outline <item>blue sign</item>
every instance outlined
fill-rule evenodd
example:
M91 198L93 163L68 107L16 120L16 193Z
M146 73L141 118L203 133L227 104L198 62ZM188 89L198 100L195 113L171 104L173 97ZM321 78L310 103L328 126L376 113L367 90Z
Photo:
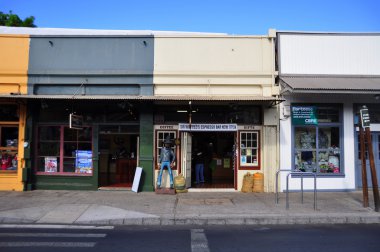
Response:
M86 150L76 150L76 154L75 171L77 173L83 173L92 174L92 151Z

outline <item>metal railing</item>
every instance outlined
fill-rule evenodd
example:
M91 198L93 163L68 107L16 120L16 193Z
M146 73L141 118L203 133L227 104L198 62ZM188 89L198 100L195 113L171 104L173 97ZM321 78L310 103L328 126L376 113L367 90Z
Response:
M289 207L289 176L296 175L300 176L301 180L301 202L303 205L303 178L305 175L309 177L312 176L314 177L314 210L317 210L317 188L316 173L310 172L290 171L292 170L286 169L281 169L276 172L276 184L275 203L278 204L279 202L278 182L278 174L281 172L286 171L290 172L287 174L286 183L286 208L288 211Z

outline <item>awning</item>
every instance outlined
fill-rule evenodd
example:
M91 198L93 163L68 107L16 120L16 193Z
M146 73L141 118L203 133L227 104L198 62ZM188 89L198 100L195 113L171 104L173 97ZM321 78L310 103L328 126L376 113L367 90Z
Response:
M358 94L369 93L380 93L380 76L336 76L280 76L280 82L284 89L282 93L287 91L293 93L348 93L352 94L354 93Z
M0 98L23 99L61 99L65 100L69 99L76 100L135 100L158 101L258 101L281 102L285 99L273 97L255 96L198 96L193 95L189 96L147 96L125 95L75 95L77 96L69 95L37 95L15 94L0 94Z

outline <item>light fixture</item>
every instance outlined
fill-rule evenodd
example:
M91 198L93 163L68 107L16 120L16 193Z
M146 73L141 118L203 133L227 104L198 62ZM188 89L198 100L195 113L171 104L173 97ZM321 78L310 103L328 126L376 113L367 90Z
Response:
M380 94L375 94L377 95L374 95L375 100L380 100Z

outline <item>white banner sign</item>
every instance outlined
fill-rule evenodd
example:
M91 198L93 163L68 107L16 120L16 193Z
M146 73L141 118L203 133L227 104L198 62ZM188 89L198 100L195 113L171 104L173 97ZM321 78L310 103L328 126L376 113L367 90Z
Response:
M237 128L237 124L191 124L191 130L190 128L190 124L184 124L180 123L179 126L179 131L237 131L238 127Z

